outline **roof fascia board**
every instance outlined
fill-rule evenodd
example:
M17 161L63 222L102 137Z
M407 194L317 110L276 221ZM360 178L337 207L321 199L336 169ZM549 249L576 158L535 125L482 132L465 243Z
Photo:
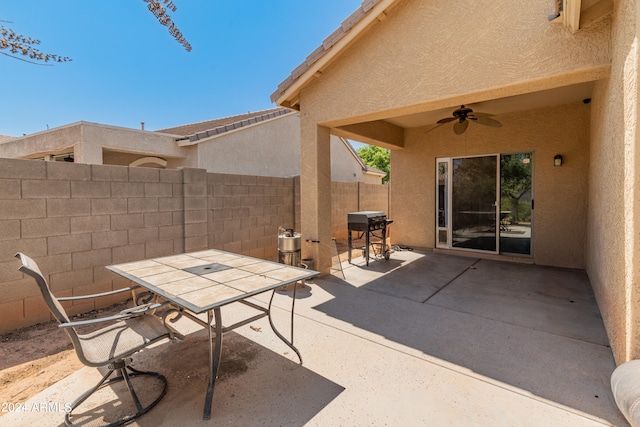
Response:
M383 12L399 0L381 0L374 6L366 10L365 14L361 20L354 24L352 28L341 38L338 40L327 49L328 43L333 41L332 36L336 34L337 30L324 41L322 46L315 50L309 57L292 72L292 76L296 76L296 70L299 70L300 75L293 80L281 94L274 99L276 104L287 108L294 108L296 104L286 101L298 98L298 92L310 81L314 78L321 76L321 71L328 65L354 40L367 28L375 21L382 21L386 16ZM361 8L370 7L368 2L363 2ZM327 50L321 54L321 47ZM301 70L306 67L306 71Z

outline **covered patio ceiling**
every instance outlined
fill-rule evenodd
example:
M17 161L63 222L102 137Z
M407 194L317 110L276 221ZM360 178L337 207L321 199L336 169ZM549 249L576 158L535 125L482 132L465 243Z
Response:
M491 98L483 94L476 93L458 96L445 100L438 100L423 106L407 106L399 110L376 113L375 120L371 120L371 115L364 120L356 117L342 119L338 122L327 124L336 135L366 143L392 149L404 148L404 131L408 129L424 127L428 129L436 128L438 120L447 117L452 117L452 112L462 104L478 112L488 113L497 116L505 114L579 102L590 102L595 80L591 79L567 85L507 96ZM505 88L505 92L510 92L511 88Z

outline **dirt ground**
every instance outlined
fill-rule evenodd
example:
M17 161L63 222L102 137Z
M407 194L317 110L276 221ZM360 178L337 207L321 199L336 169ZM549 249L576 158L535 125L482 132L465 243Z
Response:
M0 335L0 403L7 403L14 404L23 403L36 394L83 367L76 355L71 343L64 330L58 328L58 321L51 321ZM131 305L131 301L72 317L75 320L102 317L117 313L126 307ZM341 261L346 263L348 248L346 241L336 241L337 252ZM352 253L354 258L361 256L361 250L356 250ZM363 244L359 241L355 241L353 246L358 248ZM334 264L338 263L337 255L334 259ZM0 417L5 413L0 412Z

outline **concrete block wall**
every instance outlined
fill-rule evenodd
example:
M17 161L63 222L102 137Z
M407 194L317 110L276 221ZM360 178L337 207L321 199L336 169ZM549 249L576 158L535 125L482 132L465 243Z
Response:
M209 220L208 243L209 247L266 259L277 260L278 227L295 228L294 178L286 178L208 173L208 216Z
M23 252L37 261L56 297L71 296L115 290L127 286L127 281L108 272L104 267L110 264L182 252L184 248L183 205L183 171L8 159L0 159L0 333L49 320L50 315L33 280L17 271L19 263L13 256L18 251ZM74 314L110 305L129 296L124 295L105 298L98 301L64 303L69 313Z
M277 260L277 232L279 226L299 230L300 206L299 177L283 178L208 173L202 169L171 170L28 160L0 159L0 334L52 319L33 280L17 271L20 262L13 256L18 250L34 258L45 275L54 294L59 297L91 294L128 287L128 281L106 270L106 265L209 248L216 248L266 259ZM356 209L354 199L362 206L364 196L380 199L380 194L388 194L387 187L377 190L366 185L367 195L359 194L363 184L333 183L334 229L337 237L346 236L346 214ZM128 298L130 294L124 293L94 302L64 302L70 315L108 306Z

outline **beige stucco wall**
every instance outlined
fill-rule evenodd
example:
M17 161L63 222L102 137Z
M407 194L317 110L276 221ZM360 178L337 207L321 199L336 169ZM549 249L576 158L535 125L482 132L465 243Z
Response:
M393 173L390 216L394 219L394 242L401 245L431 248L435 247L435 199L436 195L435 166L437 157L468 156L528 152L533 152L533 196L535 203L533 218L533 259L538 264L578 268L585 268L584 254L588 197L587 187L589 162L589 125L590 106L581 102L575 104L501 115L502 128L498 129L472 124L464 135L455 135L450 126L443 126L427 133L422 129L407 131L405 149L392 151L391 166ZM555 154L563 155L563 165L559 167L552 166Z
M639 219L638 206L640 186L637 166L639 161L637 128L638 72L637 3L631 0L615 1L613 17L611 79L598 83L593 94L592 120L591 165L589 181L589 201L588 234L586 256L588 274L598 302L617 363L640 357L640 299L638 284L640 246L638 236Z
M127 165L122 159L118 160L116 153L128 153L127 159L153 155L177 162L175 166L194 166L189 158L189 151L176 145L175 136L85 122L79 122L58 128L29 135L0 144L0 158L36 158L41 157L45 154L60 154L73 153L75 158L76 162L87 164L108 164ZM103 152L108 152L113 162L105 162Z
M561 24L548 22L547 16L556 9L552 0L522 2L515 8L512 1L464 2L403 0L348 47L316 78L308 82L300 92L302 156L307 163L302 170L302 228L322 241L328 240L330 229L322 223L330 216L322 203L328 191L324 162L327 157L324 129L392 118L396 116L549 89L608 77L611 56L609 43L611 20L606 19L574 35ZM444 156L465 153L506 152L523 149L534 151L539 158L536 179L536 227L534 241L536 262L569 267L584 267L584 245L588 149L588 121L577 105L554 110L562 117L578 116L583 128L569 124L546 111L523 112L505 117L505 126L497 140L490 131L496 129L470 130L464 137L480 137L480 145L468 144L467 148L435 149L431 152L411 146L424 137L425 128L400 130L405 148L392 152L391 215L394 219L394 236L397 242L429 247L434 245L432 212L433 208L433 172L435 151ZM572 219L559 219L552 216L558 211L547 206L561 202L566 197L575 202L564 212ZM566 166L549 171L556 148L568 157ZM327 257L328 249L304 244L302 249L317 257ZM321 260L316 265L326 268L328 264ZM560 258L553 253L559 249L564 253ZM520 126L525 129L524 135L517 131ZM561 183L571 183L571 189Z
M555 10L555 0L524 1L513 8L513 1L467 2L405 0L398 3L385 20L373 26L301 92L301 112L318 122L332 126L464 104L551 88L593 79L600 74L606 76L610 58L610 20L605 20L586 30L573 34L561 24L548 22L547 16Z
M242 128L200 141L192 148L197 150L199 166L213 172L235 174L252 174L260 176L273 176L288 177L300 175L300 119L298 114L288 114L261 124ZM353 155L338 137L331 136L331 181L380 183L382 178L363 174L361 167Z

